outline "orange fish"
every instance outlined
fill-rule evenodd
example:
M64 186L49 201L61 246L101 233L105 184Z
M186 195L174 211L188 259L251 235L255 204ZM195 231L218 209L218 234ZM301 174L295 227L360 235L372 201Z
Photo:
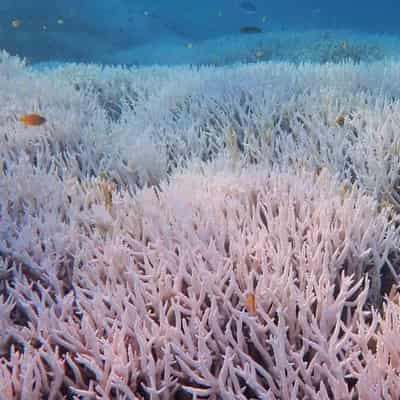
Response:
M41 125L46 122L46 119L38 114L33 113L31 114L26 114L22 116L17 120L22 123L26 126L37 126Z
M245 302L247 310L250 316L255 316L256 314L256 309L255 296L253 293L250 293L246 294Z

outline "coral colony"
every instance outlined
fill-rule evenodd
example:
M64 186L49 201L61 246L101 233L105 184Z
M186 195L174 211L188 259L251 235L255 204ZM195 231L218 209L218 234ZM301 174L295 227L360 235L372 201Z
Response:
M300 399L371 400L400 398L400 304L397 286L400 269L399 236L400 185L399 174L400 148L400 64L393 62L324 64L263 63L225 67L164 67L130 68L68 64L51 70L27 68L22 61L2 52L0 68L0 399L131 399L224 399L248 399L285 400Z

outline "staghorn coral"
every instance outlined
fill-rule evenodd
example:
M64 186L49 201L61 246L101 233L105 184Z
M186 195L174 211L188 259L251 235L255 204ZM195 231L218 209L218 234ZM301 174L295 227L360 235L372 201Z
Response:
M397 156L396 131L399 90L399 69L395 62L352 65L319 65L305 64L297 67L287 63L238 66L215 69L203 67L197 69L185 67L118 68L76 65L68 65L55 70L42 72L17 70L18 88L26 88L33 96L10 89L16 84L6 79L1 83L8 93L15 93L13 98L4 97L4 131L15 132L4 137L4 149L13 152L39 150L56 159L60 175L64 169L78 177L95 176L106 169L115 180L129 186L156 184L178 167L187 166L192 159L214 160L226 154L227 136L234 132L240 152L245 162L286 167L295 161L304 160L312 167L324 164L342 177L354 180L375 195L396 203ZM52 125L37 131L16 129L12 117L33 107L44 107ZM336 124L339 115L347 116L342 124ZM57 81L57 92L51 89Z
M4 287L1 305L3 326L0 386L9 398L23 398L26 392L34 398L63 396L81 398L182 398L184 392L199 397L231 399L262 398L350 398L361 390L375 390L358 386L370 372L371 365L383 363L386 368L392 365L392 358L379 351L365 353L369 366L359 356L372 339L379 342L391 327L368 305L381 303L380 273L398 247L397 233L377 211L373 200L358 190L343 198L333 177L325 170L318 175L306 171L300 176L278 173L268 175L258 172L217 174L211 169L203 174L186 173L161 186L161 190L145 189L132 198L126 191L113 198L113 219L102 235L92 224L95 209L87 208L81 215L79 234L81 238L75 257L80 258L71 268L71 287L58 292L42 283L23 276L17 261L2 253L5 262L14 261L18 274ZM383 386L395 394L400 388L392 379L399 371L394 363L392 375L379 375ZM255 315L246 308L248 290L255 294ZM82 206L90 192L80 192L81 199L74 197ZM393 303L387 303L391 313L399 312ZM396 348L388 347L385 354L396 352ZM40 261L45 265L51 253Z
M321 65L261 64L220 69L202 68L101 69L95 66L68 66L49 73L26 70L19 61L5 57L1 64L0 88L5 92L0 127L0 399L201 399L353 399L397 398L400 390L398 355L399 308L398 304L399 238L397 213L382 206L383 199L396 206L398 185L398 143L396 137L400 68L398 64ZM13 116L31 108L44 112L49 123L34 129L18 127ZM119 117L108 114L109 103L117 102ZM346 115L342 124L336 124L337 115Z

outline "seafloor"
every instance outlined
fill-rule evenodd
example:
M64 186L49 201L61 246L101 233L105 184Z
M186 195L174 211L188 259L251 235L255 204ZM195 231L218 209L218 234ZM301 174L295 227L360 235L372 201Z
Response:
M400 270L399 233L400 187L400 63L396 58L397 38L370 40L312 32L301 47L295 34L280 37L270 52L261 42L230 47L203 66L102 67L94 64L25 65L20 59L1 53L0 67L0 399L225 399L300 399L371 400L400 398L400 304L397 286ZM181 47L183 53L199 51L195 63L204 63L206 44ZM25 125L18 119L31 112L46 119L41 125Z

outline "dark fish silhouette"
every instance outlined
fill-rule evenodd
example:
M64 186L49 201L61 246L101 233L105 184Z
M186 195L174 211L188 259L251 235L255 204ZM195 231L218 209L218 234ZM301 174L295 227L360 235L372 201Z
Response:
M240 9L245 12L249 14L253 14L256 13L257 10L255 6L252 2L248 1L242 1L239 5Z
M262 29L256 26L244 26L240 28L240 33L245 34L251 34L258 33L262 33Z

